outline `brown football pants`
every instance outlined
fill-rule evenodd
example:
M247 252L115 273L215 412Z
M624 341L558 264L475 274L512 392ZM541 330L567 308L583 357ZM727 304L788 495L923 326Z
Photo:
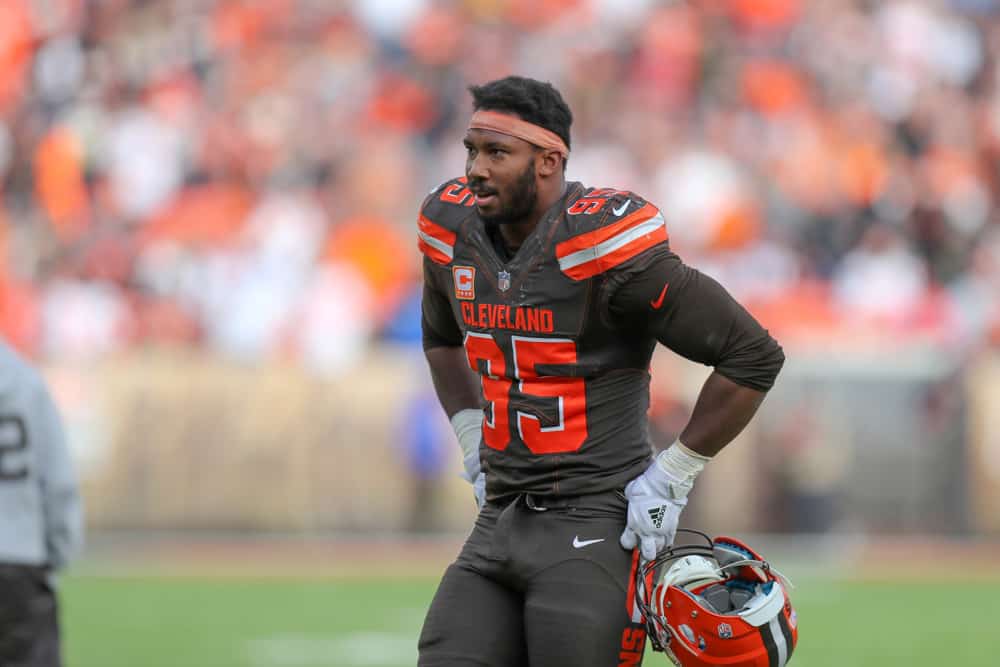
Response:
M632 597L637 554L622 549L618 539L625 525L626 501L619 491L567 499L548 499L524 495L484 507L456 562L447 569L429 609L419 643L419 667L452 667L487 664L492 667L612 667L641 664L646 634Z

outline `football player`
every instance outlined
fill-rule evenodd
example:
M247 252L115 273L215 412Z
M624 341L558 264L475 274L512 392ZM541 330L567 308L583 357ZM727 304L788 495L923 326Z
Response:
M631 588L640 559L649 560L673 541L678 519L698 473L749 423L784 362L781 347L717 282L684 264L670 249L665 215L638 193L566 181L572 114L558 91L549 84L521 77L509 77L470 88L475 107L464 138L467 155L464 176L442 184L425 199L419 213L418 244L424 255L423 331L425 353L440 401L462 445L466 478L472 483L481 512L459 556L446 571L427 614L419 643L419 665L565 666L638 665L642 659L646 631ZM714 367L678 440L652 460L646 425L651 356L657 341L684 357Z
M0 664L4 667L60 667L62 661L54 574L67 565L80 549L83 532L82 509L77 479L56 407L40 374L0 339Z

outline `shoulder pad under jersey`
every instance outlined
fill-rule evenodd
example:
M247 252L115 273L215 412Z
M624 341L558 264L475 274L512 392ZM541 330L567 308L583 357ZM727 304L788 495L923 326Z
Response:
M447 265L452 261L457 233L461 224L470 214L470 210L474 203L474 196L466 185L467 178L462 177L452 179L434 189L425 199L420 210L418 220L418 246L422 253L438 264Z
M561 271L575 280L583 280L602 273L631 259L659 243L665 243L668 238L665 222L659 209L635 193L611 188L582 189L580 194L570 201L564 217L568 238L556 245L556 254Z

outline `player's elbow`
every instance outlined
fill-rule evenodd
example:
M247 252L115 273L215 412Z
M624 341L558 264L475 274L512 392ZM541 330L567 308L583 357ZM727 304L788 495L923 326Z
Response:
M439 338L425 334L422 337L422 348L426 357L430 352L436 348L442 347L447 345Z
M422 346L426 356L429 351L437 348L462 346L462 341L460 336L457 332L451 335L447 335L440 332L435 328L429 325L426 320L422 324L421 335L422 333Z
M769 389L773 386L780 372L784 365L786 358L782 347L776 340L769 336L768 339L770 344L762 361L762 364L766 370L765 375L766 375L767 387Z
M785 362L784 350L772 336L766 334L753 342L730 354L716 366L716 370L738 384L766 393L774 384Z

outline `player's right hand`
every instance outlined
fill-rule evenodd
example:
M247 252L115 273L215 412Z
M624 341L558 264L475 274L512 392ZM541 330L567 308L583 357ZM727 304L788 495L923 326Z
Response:
M479 509L483 507L485 500L485 474L481 471L480 452L480 446L482 438L482 411L477 409L465 409L452 416L451 423L456 435L463 453L463 463L464 471L461 476L473 486L475 500Z
M472 484L474 495L478 508L481 510L485 502L485 474L481 470L481 466L478 451L468 453L463 459L464 471L461 477Z
M473 483L473 490L478 509L482 509L485 503L485 473L480 472L476 477Z

